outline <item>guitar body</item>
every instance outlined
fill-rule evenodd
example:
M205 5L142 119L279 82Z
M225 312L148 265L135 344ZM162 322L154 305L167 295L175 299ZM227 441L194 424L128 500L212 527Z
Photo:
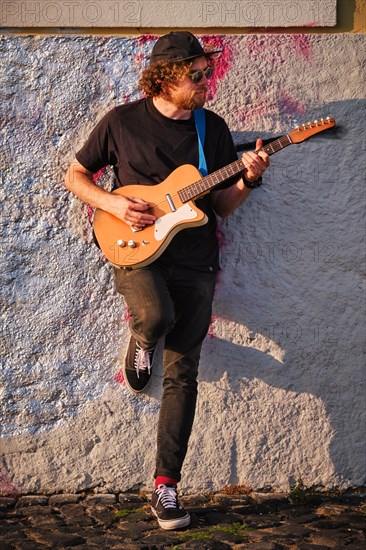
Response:
M204 225L207 221L207 216L197 207L193 201L183 202L177 193L187 186L201 179L201 173L192 165L183 165L172 172L167 179L157 185L128 185L117 189L112 192L123 196L143 199L152 206L149 212L157 218L154 224L134 232L131 227L108 212L98 209L94 213L94 231L100 247L107 259L116 266L135 268L142 267L151 263L159 257L177 233L186 228Z

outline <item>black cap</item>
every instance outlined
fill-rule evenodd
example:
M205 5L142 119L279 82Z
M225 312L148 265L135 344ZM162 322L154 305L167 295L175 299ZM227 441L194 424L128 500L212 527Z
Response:
M150 59L150 65L159 61L175 62L173 61L183 61L195 58L195 57L206 56L222 52L222 50L205 50L196 37L191 33L187 31L175 31L160 37L155 44L152 51Z

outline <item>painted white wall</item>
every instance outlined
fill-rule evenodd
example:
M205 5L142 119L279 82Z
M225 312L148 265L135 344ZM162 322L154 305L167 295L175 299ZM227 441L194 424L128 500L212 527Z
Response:
M365 118L365 38L361 35L251 35L202 38L226 46L211 91L210 107L226 118L237 143L275 136L292 130L296 124L332 115L338 122L337 132L328 132L298 146L292 146L274 156L264 184L230 219L222 223L222 270L217 290L212 327L203 347L197 415L181 486L189 491L217 489L233 482L286 491L292 481L301 478L306 485L320 484L328 488L364 485L365 386L363 353L365 322L363 279L364 230ZM122 491L137 485L150 487L154 467L155 431L161 393L161 366L155 366L152 384L146 396L133 396L120 384L118 374L129 337L123 302L114 290L111 269L91 242L89 210L67 193L62 184L64 171L96 122L111 106L137 97L136 79L152 44L150 38L80 37L7 37L0 40L4 62L0 69L2 118L1 193L3 224L2 284L1 441L0 489L2 493L76 491L96 486L105 491Z

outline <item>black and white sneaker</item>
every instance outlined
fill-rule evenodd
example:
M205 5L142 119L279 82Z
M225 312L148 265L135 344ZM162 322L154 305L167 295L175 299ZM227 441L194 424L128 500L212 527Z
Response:
M190 517L189 513L185 511L179 503L177 490L175 486L166 485L160 484L153 494L151 506L153 514L157 517L160 528L167 530L178 529L188 526L190 523Z
M125 363L123 369L124 381L132 393L139 393L144 391L150 380L152 372L152 365L153 357L156 347L148 349L143 349L132 335L127 352Z

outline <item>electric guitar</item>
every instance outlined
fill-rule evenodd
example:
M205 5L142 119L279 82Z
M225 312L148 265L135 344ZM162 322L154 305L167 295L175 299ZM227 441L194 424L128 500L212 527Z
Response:
M128 197L141 198L151 205L149 212L157 218L153 225L145 226L142 230L135 231L127 224L108 212L98 209L94 213L94 231L101 250L109 261L116 266L124 268L137 268L145 266L157 259L163 252L177 233L186 228L204 225L207 221L207 216L196 205L194 201L212 190L226 180L243 172L244 166L242 159L238 160L204 177L200 173L193 165L184 165L176 169L161 183L157 185L128 185L117 189L112 192ZM335 119L329 118L296 127L292 132L278 138L261 148L269 155L276 153L289 145L299 143L318 133L325 131L335 126Z

